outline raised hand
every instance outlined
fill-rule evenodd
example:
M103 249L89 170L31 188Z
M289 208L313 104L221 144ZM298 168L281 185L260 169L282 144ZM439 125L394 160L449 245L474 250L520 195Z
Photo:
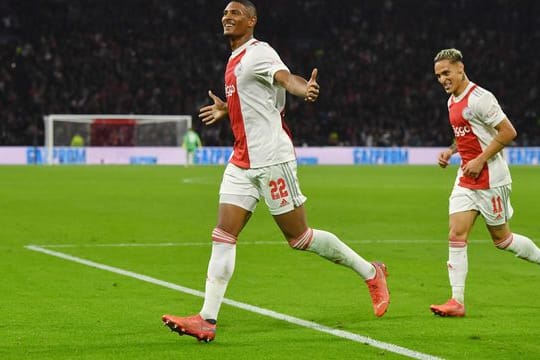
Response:
M306 92L305 101L311 102L315 102L317 99L319 95L319 91L320 87L316 80L318 73L318 69L314 68L312 72L311 76L307 83L307 87Z
M228 110L227 103L222 100L217 96L213 94L210 89L208 92L209 97L213 100L214 104L203 106L199 111L199 117L204 124L209 125L215 123L215 122L224 118L228 115Z

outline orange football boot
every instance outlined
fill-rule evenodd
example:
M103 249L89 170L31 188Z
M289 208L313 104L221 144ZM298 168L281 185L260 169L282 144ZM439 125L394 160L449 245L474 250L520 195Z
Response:
M372 299L373 309L376 316L379 317L383 316L386 312L390 301L390 297L389 292L386 281L388 274L386 266L384 263L372 262L372 264L375 268L376 272L375 277L371 279L365 281L367 285Z
M168 326L172 331L176 332L180 335L187 335L195 337L200 341L209 342L215 339L216 325L204 320L199 314L186 317L180 317L166 314L162 316L162 320L166 326Z
M443 317L461 317L465 316L465 306L453 298L449 300L444 304L436 305L430 305L430 310L436 315Z

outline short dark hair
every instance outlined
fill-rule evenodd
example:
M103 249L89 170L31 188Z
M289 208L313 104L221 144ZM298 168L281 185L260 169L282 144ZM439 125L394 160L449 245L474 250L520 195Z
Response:
M443 60L448 60L453 64L457 62L463 62L463 56L460 50L454 48L450 48L448 49L444 49L440 51L439 52L435 57L434 59L434 63L436 63Z
M241 4L247 8L251 13L250 15L253 16L257 16L257 10L255 5L251 1L247 0L232 0L229 2L237 2Z

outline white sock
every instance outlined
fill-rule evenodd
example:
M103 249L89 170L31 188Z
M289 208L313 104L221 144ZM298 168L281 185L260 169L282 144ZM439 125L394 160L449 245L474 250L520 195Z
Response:
M313 229L313 238L307 250L314 252L323 257L337 264L343 265L351 268L366 280L374 277L376 272L374 266L369 262L364 259L344 243L336 236L332 233L321 230Z
M213 242L211 258L209 262L206 282L204 303L200 314L203 319L212 319L217 320L219 310L229 281L234 271L236 251L236 245L227 243Z
M540 264L540 250L535 244L532 240L525 236L519 234L513 233L510 238L504 241L500 244L498 244L498 247L513 252L517 257L536 263ZM506 242L509 241L509 244Z
M464 295L465 285L468 269L467 245L463 247L449 247L449 259L447 263L449 279L452 290L452 298L453 298L462 304L464 304Z

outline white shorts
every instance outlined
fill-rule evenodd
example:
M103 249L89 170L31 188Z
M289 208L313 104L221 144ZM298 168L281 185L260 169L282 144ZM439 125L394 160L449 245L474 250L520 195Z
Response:
M455 185L450 196L449 203L449 214L466 211L475 210L479 212L485 220L487 225L501 225L507 222L513 216L513 209L510 202L511 184L506 185L490 189L480 190L474 190Z
M307 199L301 192L297 177L297 166L296 161L290 161L288 162L255 169L242 169L231 163L227 165L220 188L220 203L229 203L243 208L249 211L253 212L260 197L264 197L267 206L272 215L277 215L289 212L302 205Z

